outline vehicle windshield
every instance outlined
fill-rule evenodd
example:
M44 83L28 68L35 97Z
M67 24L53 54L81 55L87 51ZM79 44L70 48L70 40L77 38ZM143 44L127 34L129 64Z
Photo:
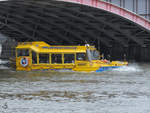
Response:
M17 57L24 56L29 56L29 49L17 49Z
M99 52L96 50L90 50L91 56L91 60L99 60Z

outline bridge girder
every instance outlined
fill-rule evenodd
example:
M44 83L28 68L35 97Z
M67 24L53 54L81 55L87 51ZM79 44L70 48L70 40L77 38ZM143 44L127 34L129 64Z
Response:
M57 1L42 0L32 1L33 0L28 1L24 0L25 1L4 1L0 2L0 32L18 41L27 41L42 40L52 44L82 44L86 41L93 44L99 41L107 47L111 47L115 42L124 47L128 47L130 45L139 45L143 47L150 44L150 31L135 23L131 21L110 12L85 5L71 3L67 2Z

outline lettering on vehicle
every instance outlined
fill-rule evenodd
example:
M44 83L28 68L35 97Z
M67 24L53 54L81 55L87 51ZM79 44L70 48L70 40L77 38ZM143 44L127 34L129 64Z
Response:
M41 47L44 49L76 49L78 47Z
M85 66L87 64L85 63L78 63L78 66Z

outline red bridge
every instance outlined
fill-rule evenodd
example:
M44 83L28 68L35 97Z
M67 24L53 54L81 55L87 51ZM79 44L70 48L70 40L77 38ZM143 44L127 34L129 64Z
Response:
M144 28L148 31L150 30L150 21L134 13L123 8L117 6L113 4L100 0L61 0L63 1L76 3L86 5L97 8L102 10L107 11L113 14L118 15L124 18L125 19L130 20L132 22L136 23L138 27L138 25L139 25ZM141 45L141 43L143 47L144 45L145 47L144 42L142 43L139 41L140 42L136 41L137 40L139 39L135 39L135 40L137 43ZM144 32L142 31L137 33L137 34L142 33L140 32ZM150 38L146 39L149 40L149 39ZM150 35L146 35L149 36L150 36ZM145 34L147 34L146 32ZM149 45L149 42L148 43Z
M68 2L72 2L81 4L86 5L93 7L94 7L110 12L116 14L132 21L136 23L149 30L150 30L150 21L145 19L145 18L142 17L132 12L122 8L115 5L111 4L110 3L99 0L62 0Z

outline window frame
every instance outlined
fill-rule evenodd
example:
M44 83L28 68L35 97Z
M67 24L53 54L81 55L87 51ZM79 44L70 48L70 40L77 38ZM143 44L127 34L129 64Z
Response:
M28 57L32 56L30 54L30 48L24 48L26 49L23 48L19 49L21 48L17 48L16 51L16 57ZM27 55L25 56L22 55L18 56L18 50L22 50L20 51L24 50L28 50L28 56Z
M75 64L76 60L76 53L63 53L63 64ZM65 63L65 54L70 54L74 55L74 60L73 58L74 62L75 63L71 62L73 63Z
M50 60L50 64L55 65L60 65L64 64L64 58L63 53L50 53L50 58L51 56ZM52 55L54 54L60 54L61 56L61 63L51 63L53 62L52 59Z
M87 61L87 55L86 54L88 53L84 52L77 52L76 55L76 59L75 57L76 61ZM77 58L77 54L85 54L85 60L78 60Z
M39 61L38 60L38 53L32 50L31 51L31 55L32 63L33 65L37 65ZM36 55L36 63L33 63L33 53L32 55L33 51Z
M39 53L37 54L38 60L37 64L50 64L50 54L48 53ZM43 63L40 63L40 54L47 54L48 56L48 60L47 58L48 63L44 62L46 63L41 62Z

